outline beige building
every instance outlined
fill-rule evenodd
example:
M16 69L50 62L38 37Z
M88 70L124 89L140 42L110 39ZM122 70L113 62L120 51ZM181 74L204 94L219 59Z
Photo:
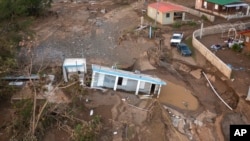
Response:
M195 10L196 9L207 12L207 13L211 13L215 15L220 16L227 19L242 18L246 17L250 17L249 10L249 6L247 3L243 2L240 0L196 0L195 6Z
M185 18L185 8L179 5L173 4L174 3L160 2L155 2L157 3L152 3L148 5L147 15L154 20L155 20L159 23L163 25L170 24L172 24L177 21L183 21Z

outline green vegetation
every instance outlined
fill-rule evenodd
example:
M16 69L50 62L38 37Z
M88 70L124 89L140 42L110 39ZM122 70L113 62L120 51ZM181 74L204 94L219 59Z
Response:
M173 25L173 28L179 28L186 25L194 27L197 26L197 23L194 21L180 22L182 21L175 21L177 22L173 23L172 27Z
M207 21L208 21L208 20L207 16L203 15L201 17L202 20Z
M173 24L173 28L180 28L182 25L182 23L178 21L174 23Z
M0 56L0 77L4 76L7 74L12 74L12 72L15 72L19 69L17 64L17 60L15 59L19 46L20 41L25 40L28 38L32 37L32 33L29 29L29 27L32 23L34 19L34 17L37 17L41 15L49 8L52 1L53 0L0 0L0 51L1 49ZM7 94L5 88L0 90L1 95L0 96L0 100L4 99L4 95L9 95L12 93L9 88L6 87L6 88L8 92Z
M192 26L196 26L198 24L194 21L189 21L188 20L187 25Z
M0 0L0 20L4 20L9 19L13 20L13 19L25 16L38 16L42 14L46 8L50 7L52 0Z
M100 131L101 125L100 116L95 116L89 123L88 125L84 124L80 124L80 123L75 126L74 130L74 134L73 139L76 141L94 141L96 140L96 136L99 131Z
M241 48L242 44L235 44L232 46L232 50L236 52L241 52L242 48L242 46Z
M184 42L189 46L191 51L192 51L192 57L195 58L194 55L195 57L195 50L192 44L192 37L188 37L190 38L187 38Z

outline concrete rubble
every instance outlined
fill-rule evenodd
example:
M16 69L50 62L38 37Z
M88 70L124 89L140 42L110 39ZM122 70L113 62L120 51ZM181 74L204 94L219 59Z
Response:
M201 78L201 69L195 69L197 70L192 70L190 73L194 78L199 79Z

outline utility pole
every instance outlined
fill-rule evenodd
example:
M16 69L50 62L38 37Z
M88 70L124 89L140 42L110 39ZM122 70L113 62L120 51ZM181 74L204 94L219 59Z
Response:
M201 22L200 35L200 40L202 38L203 28L203 19Z

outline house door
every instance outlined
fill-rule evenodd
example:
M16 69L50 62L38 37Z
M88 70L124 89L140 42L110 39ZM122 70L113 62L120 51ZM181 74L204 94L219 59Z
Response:
M151 87L150 93L152 93L150 94L154 93L155 89L155 84L152 84Z
M118 77L118 80L117 85L122 85L123 82L123 78L122 77Z

